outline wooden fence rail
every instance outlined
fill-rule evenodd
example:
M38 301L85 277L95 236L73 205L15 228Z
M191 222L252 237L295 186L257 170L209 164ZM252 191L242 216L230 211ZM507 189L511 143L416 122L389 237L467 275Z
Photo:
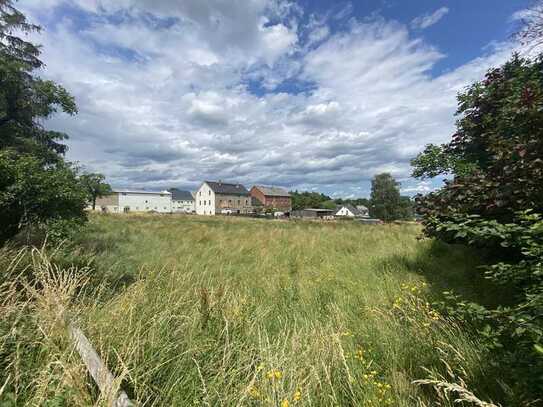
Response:
M74 342L76 348L88 370L101 392L108 400L112 400L111 407L133 407L136 405L130 401L126 393L123 391L116 392L115 378L103 362L90 342L81 330L71 322L68 322L68 328L70 335Z

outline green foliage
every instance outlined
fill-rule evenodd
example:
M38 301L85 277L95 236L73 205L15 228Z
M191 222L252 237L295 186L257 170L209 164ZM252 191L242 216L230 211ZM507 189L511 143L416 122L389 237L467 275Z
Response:
M291 196L292 204L292 209L296 210L308 208L325 208L323 205L328 201L332 201L331 197L321 193L315 192L308 192L306 191L302 192L298 192L297 190L289 192Z
M66 146L60 142L68 137L65 134L43 128L41 123L59 110L69 114L75 114L77 110L73 97L61 86L51 81L41 79L33 73L37 68L41 68L43 64L39 59L40 52L39 47L16 36L12 32L26 32L39 31L39 27L26 22L25 16L13 8L10 1L0 0L0 41L0 65L0 149L10 148L20 153L33 155L40 158L46 163L55 162L62 159L61 155L66 151Z
M65 134L45 129L41 123L59 111L73 115L77 112L73 97L62 87L51 81L43 80L35 75L33 71L44 66L39 59L40 51L39 47L18 37L15 33L39 31L39 27L28 23L24 15L15 9L10 0L0 0L0 243L13 236L24 227L31 225L47 225L60 219L84 221L85 194L72 166L64 162L63 156L67 147L60 142L68 137Z
M399 184L389 173L383 173L375 176L372 182L371 197L370 216L381 219L386 222L401 219L407 219L412 218L412 207L410 197L400 197Z
M45 225L48 221L61 219L74 220L83 220L86 197L86 193L79 181L73 168L63 162L59 162L54 165L44 166L40 160L30 155L19 155L11 151L0 151L0 202L0 243L13 236L22 228L32 225Z
M445 182L443 188L427 195L417 197L417 209L424 217L425 234L452 243L460 243L485 249L490 253L492 264L482 269L486 278L496 284L508 287L510 295L502 297L497 307L487 308L457 299L453 316L461 314L476 327L489 346L499 350L502 362L517 379L516 390L527 402L543 392L543 365L533 349L543 341L543 223L541 219L543 209L543 61L540 57L532 61L515 56L501 67L490 70L482 81L474 84L458 97L459 102L457 130L450 143L437 147L428 147L414 162L416 176L434 176L441 173L452 173L454 178Z
M90 173L88 174L84 174L80 176L80 180L87 193L87 198L92 204L92 208L94 211L96 204L96 199L104 196L112 192L112 190L109 184L105 183L105 179L104 175L95 173Z

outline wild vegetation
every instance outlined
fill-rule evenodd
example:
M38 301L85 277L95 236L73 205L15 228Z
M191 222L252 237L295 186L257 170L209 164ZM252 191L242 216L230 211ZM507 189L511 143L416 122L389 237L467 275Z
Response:
M2 252L2 321L0 329L0 368L3 386L0 400L18 405L35 404L86 405L99 398L61 328L56 307L64 307L90 337L131 398L148 405L371 405L375 406L452 405L455 398L471 398L515 405L516 396L502 380L503 371L489 364L494 354L479 340L434 305L443 299L441 292L452 287L467 297L491 304L497 293L475 270L481 259L468 249L430 240L416 240L420 230L417 225L362 226L353 222L329 223L266 221L247 219L148 215L96 216L70 245L54 250ZM479 284L486 284L481 298Z
M29 23L24 15L15 8L10 0L0 0L0 245L17 234L23 229L38 228L60 236L86 221L84 209L88 200L92 202L99 196L107 191L99 174L90 174L80 178L78 168L63 159L68 147L62 142L68 138L66 134L45 128L43 122L58 112L75 115L77 111L75 100L62 86L52 81L40 78L39 74L44 65L40 58L40 47L24 39L21 35L41 30L39 26Z
M492 257L491 264L480 269L486 278L507 288L509 294L502 297L496 307L490 308L468 303L451 294L451 314L470 323L488 342L487 346L499 354L502 365L508 366L508 373L517 381L515 391L529 401L543 395L543 358L540 349L543 342L543 181L543 118L541 111L543 104L543 61L540 57L532 61L515 56L503 66L490 70L482 81L474 84L459 96L457 131L450 142L441 146L430 146L414 160L415 176L431 176L447 172L453 176L442 189L417 198L419 212L424 215L424 229L427 236L436 237L446 242L459 243L488 250Z

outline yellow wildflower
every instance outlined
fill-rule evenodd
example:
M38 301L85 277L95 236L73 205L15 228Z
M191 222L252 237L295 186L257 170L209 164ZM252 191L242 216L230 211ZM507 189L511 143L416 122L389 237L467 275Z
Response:
M266 376L269 380L273 380L277 379L278 380L282 378L282 372L276 369L271 369L273 370L268 371L266 375Z
M251 386L251 387L249 390L249 394L252 398L256 399L260 398L261 394L257 387L255 386Z
M301 392L302 391L298 390L294 393L293 400L295 402L296 402L300 400L301 400Z
M289 403L288 399L283 399L280 405L282 407L289 407Z

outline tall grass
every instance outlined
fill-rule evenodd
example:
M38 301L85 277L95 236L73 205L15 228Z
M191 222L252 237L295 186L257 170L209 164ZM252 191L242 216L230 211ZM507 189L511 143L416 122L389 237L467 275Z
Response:
M449 321L432 308L431 301L439 298L440 289L454 285L468 296L477 294L473 284L478 257L464 249L417 240L418 227L410 225L365 226L346 222L325 224L200 217L131 215L127 216L96 216L70 249L52 255L63 268L56 268L42 255L35 253L29 267L39 271L38 283L26 289L14 288L13 265L3 265L11 273L1 294L15 311L2 328L2 355L6 360L5 388L23 404L56 397L81 405L98 398L95 388L81 384L89 381L69 344L58 331L54 353L46 338L52 338L51 322L52 308L47 312L47 302L56 297L84 330L115 373L122 378L122 387L131 397L144 405L308 405L317 406L340 405L394 406L453 405L454 398L447 399L438 382L461 387L478 400L498 400L504 395L495 370L486 367L489 356L481 345L453 321ZM40 332L40 339L10 337L10 329L21 324L17 317L29 318L27 332ZM17 362L31 364L24 389L15 384ZM19 355L13 341L30 345L29 355ZM71 381L51 371L55 364L70 372ZM46 381L47 392L31 384ZM55 387L42 377L54 377ZM68 267L75 264L82 270L78 273Z

